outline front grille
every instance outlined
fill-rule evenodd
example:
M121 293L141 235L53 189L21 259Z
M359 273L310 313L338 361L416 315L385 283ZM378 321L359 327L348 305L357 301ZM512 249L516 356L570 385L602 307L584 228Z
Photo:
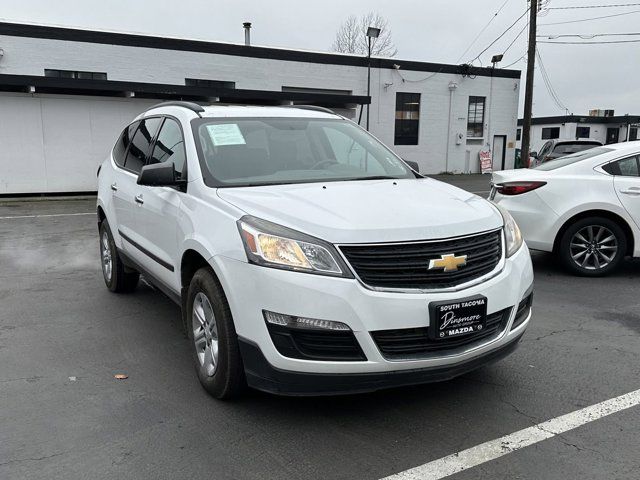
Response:
M510 308L487 315L486 326L481 332L463 336L440 340L431 340L428 335L428 327L375 331L370 333L384 358L392 360L421 358L431 354L469 346L497 336L505 330L511 312Z
M527 296L519 303L514 319L511 329L515 329L525 321L532 307L533 293L531 293Z
M373 287L408 289L437 289L454 287L480 277L494 270L502 258L502 231L496 231L468 237L436 241L429 241L413 243L358 245L344 245L339 248L361 280L366 284ZM456 271L448 272L438 269L428 270L430 260L436 260L447 254L467 255L467 263Z
M362 351L352 331L329 331L314 329L297 329L266 323L273 342L279 353L286 357L292 358L312 360L351 361L367 360Z

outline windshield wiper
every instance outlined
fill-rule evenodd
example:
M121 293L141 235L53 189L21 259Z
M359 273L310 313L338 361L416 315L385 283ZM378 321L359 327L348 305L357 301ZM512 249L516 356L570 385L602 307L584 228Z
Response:
M399 178L390 176L379 175L377 176L370 176L351 178L346 179L343 181L352 181L371 180L383 180L387 179L392 180L396 180Z

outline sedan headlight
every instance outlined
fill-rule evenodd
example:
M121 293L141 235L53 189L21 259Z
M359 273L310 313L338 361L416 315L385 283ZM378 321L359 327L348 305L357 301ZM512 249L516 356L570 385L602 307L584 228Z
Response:
M494 203L502 215L504 222L504 228L506 243L506 256L509 257L516 253L523 244L523 240L521 232L517 224L510 213L503 207Z
M249 262L264 266L325 275L352 278L348 268L337 252L334 246L327 242L279 225L251 216L245 216L238 221L238 226Z

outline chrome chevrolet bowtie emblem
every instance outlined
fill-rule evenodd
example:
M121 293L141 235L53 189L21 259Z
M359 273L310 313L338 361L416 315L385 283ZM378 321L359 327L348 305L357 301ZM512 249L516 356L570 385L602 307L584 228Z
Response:
M442 269L446 272L456 271L467 263L467 255L457 256L454 254L447 254L443 255L442 254L440 259L434 259L430 260L428 269L431 270L438 269Z

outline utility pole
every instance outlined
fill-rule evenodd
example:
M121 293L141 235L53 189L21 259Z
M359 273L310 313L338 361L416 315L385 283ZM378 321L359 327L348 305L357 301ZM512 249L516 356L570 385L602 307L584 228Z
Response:
M538 0L530 0L529 40L528 47L528 56L525 93L524 112L522 136L522 146L521 151L522 161L528 164L530 148L530 138L532 111L533 88L535 63Z

